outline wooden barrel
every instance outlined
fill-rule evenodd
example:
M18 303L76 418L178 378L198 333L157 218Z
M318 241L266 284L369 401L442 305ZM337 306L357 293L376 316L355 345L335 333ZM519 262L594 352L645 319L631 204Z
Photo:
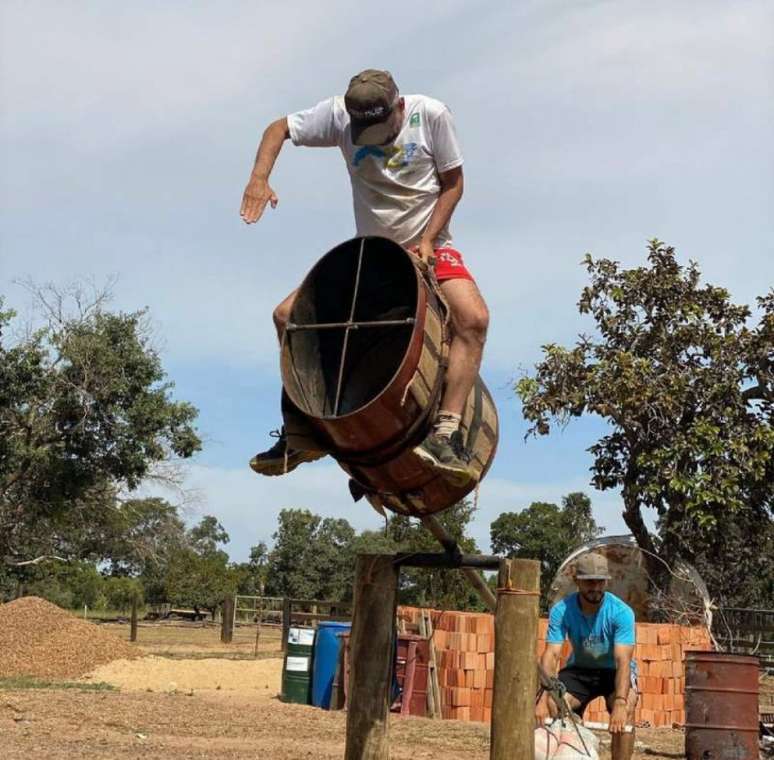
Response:
M685 746L687 760L705 760L709 758L721 758L731 760L758 760L758 692L759 658L751 656L709 651L690 651L685 653L686 703Z
M358 237L341 244L322 257L303 281L293 307L280 354L284 390L283 411L291 444L302 448L321 449L331 453L352 477L355 491L360 490L375 507L419 516L441 511L456 503L475 487L475 482L462 488L453 485L411 451L427 435L442 396L450 337L446 307L431 276L420 266L416 258L394 242L380 237ZM479 377L468 398L460 427L472 456L471 466L482 479L494 458L498 435L497 413L490 395Z

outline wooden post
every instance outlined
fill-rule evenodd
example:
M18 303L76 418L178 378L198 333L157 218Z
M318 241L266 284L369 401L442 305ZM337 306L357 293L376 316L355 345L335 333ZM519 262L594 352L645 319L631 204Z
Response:
M399 570L392 555L362 554L357 557L354 593L354 609L350 643L351 672L348 693L345 760L389 760L388 731L389 700L393 666L393 651Z
M420 607L419 628L419 634L428 641L427 687L426 688L426 713L428 717L435 718L435 703L433 694L432 669L432 656L429 654L432 649L432 641L429 636L425 620L425 610Z
M263 612L262 599L260 605L256 604L257 609L256 618L256 634L254 655L257 659L259 652L259 646L261 631L261 625Z
M230 596L224 599L222 607L222 618L221 641L224 643L231 643L233 638L234 610L234 598Z
M138 620L138 602L136 598L132 602L130 624L130 642L137 642Z
M291 600L288 598L283 598L282 623L282 650L285 654L287 651L288 640L291 622Z
M430 611L425 609L426 619L426 627L429 639L429 662L428 677L433 686L433 699L434 703L433 710L434 717L439 719L442 718L441 696L435 647L433 639L434 630Z
M504 559L500 564L495 621L495 664L490 753L490 760L534 760L534 706L537 687L536 648L539 601L540 562L534 560Z

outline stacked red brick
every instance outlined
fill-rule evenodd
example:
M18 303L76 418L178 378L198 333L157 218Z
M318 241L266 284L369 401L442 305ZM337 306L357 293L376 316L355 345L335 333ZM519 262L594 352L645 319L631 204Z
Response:
M657 727L670 727L674 725L683 725L685 721L684 695L685 691L684 655L686 651L711 649L711 641L705 627L695 627L638 623L636 627L637 644L635 648L635 658L638 662L640 699L635 716L636 724ZM584 718L588 721L607 723L608 715L602 698L593 701L587 708ZM543 619L539 623L539 652L543 648L547 622Z
M490 721L491 716L494 669L494 618L491 614L441 611L432 610L432 617L443 717L462 720ZM659 727L684 724L684 652L711 648L706 628L671 625L637 624L637 644L635 652L640 674L639 684L641 696L636 715L637 724ZM587 721L606 723L608 716L602 699L596 699L589 705L584 716ZM418 608L400 607L398 616L414 625L419 624ZM544 649L547 621L540 619L535 654L541 654ZM565 643L562 654L564 660L569 654L569 645Z
M435 648L443 718L487 722L491 720L494 668L494 619L492 615L484 614L431 610L431 617L434 631L433 642ZM400 607L398 616L413 624L419 621L419 609L410 607Z

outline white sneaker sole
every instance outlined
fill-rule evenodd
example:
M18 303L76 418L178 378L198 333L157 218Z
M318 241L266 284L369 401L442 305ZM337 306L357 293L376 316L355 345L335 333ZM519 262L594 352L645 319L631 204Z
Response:
M446 464L437 459L430 453L418 445L413 451L421 460L428 463L435 469L443 473L448 481L457 486L462 487L475 480L475 476L467 469L463 470Z

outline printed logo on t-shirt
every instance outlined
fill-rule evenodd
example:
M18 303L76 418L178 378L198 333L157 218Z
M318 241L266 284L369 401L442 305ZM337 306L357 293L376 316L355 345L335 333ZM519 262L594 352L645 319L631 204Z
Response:
M590 655L596 658L602 656L607 653L608 647L603 638L592 633L587 636L582 642L583 650Z
M414 160L418 147L417 143L409 143L402 145L394 145L383 148L380 146L363 146L356 151L353 157L352 162L353 166L358 167L362 161L371 156L378 160L383 160L385 168L395 169L407 166Z
M416 127L420 126L420 113L415 113L411 115L409 123L409 127Z

